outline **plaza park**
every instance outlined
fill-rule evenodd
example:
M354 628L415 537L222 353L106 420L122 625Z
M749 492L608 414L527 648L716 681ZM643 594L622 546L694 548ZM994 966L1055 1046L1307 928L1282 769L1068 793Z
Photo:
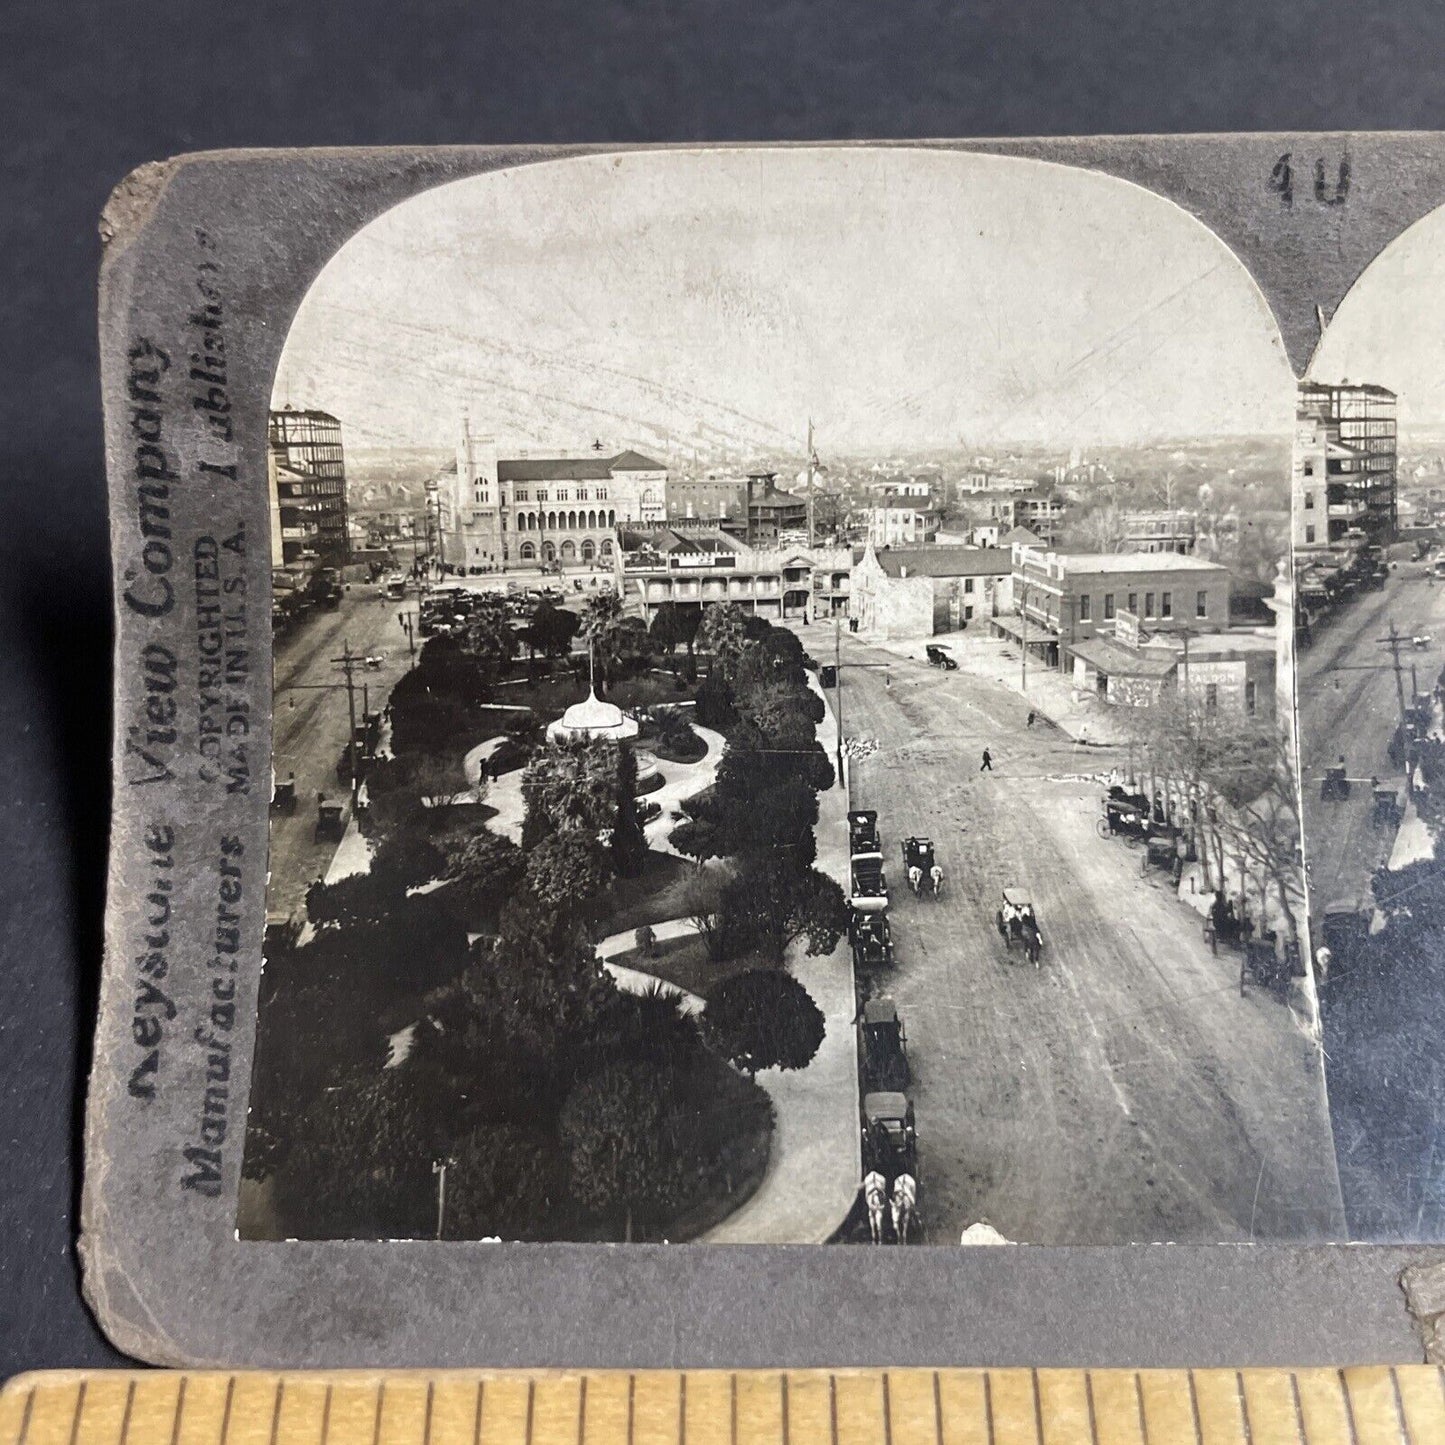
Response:
M806 1067L824 1036L823 1014L785 968L790 944L828 953L847 921L842 891L813 866L818 791L833 784L832 766L815 737L821 701L809 687L802 650L793 634L727 607L645 629L604 595L566 621L555 607L516 630L500 608L477 608L465 632L431 640L394 690L366 769L349 860L308 889L305 919L268 933L240 1221L245 1237L685 1239L701 1236L749 1199L767 1168L774 1116L758 1070Z

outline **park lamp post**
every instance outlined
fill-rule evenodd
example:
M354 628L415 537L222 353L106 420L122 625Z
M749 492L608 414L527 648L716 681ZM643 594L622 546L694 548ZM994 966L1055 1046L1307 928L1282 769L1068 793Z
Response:
M443 1237L446 1200L446 1181L448 1168L456 1161L448 1157L432 1161L432 1173L437 1179L437 1213L435 1238L440 1241Z

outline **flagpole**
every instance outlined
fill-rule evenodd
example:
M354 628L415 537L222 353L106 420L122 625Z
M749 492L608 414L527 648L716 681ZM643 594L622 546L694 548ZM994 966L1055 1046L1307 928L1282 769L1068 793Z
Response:
M815 544L814 495L815 474L814 461L814 430L811 416L808 421L807 446L807 460L808 478L807 491L808 543L810 550Z

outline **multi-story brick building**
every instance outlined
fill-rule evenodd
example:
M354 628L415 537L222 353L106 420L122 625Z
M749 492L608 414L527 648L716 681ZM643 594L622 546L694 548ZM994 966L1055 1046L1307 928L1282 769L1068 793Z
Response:
M1336 385L1307 381L1299 385L1292 465L1292 525L1294 549L1330 548L1347 549L1369 543L1379 545L1392 541L1397 531L1397 453L1396 394L1378 385L1346 384Z
M1160 510L1129 510L1122 514L1124 550L1147 553L1172 552L1184 555L1192 554L1196 550L1199 518L1197 512L1181 509Z
M613 455L499 457L494 437L474 435L465 423L455 463L434 480L431 499L443 566L464 572L500 571L541 566L610 566L613 560L615 527L623 523L664 521L666 514L667 467L632 450Z
M316 410L297 410L289 406L269 413L268 440L268 481L271 492L272 546L273 565L345 566L350 560L346 473L341 424L335 416Z
M1012 549L1011 587L1014 612L994 618L995 629L1009 635L1052 666L1070 666L1074 647L1100 633L1116 633L1119 614L1125 614L1151 633L1216 630L1229 622L1230 573L1223 565L1174 553L1060 554L1037 547L1016 544Z

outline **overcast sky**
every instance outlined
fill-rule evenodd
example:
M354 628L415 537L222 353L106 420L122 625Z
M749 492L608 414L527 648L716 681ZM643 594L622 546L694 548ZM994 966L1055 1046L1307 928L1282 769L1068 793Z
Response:
M1445 428L1445 210L1437 210L1411 227L1377 258L1349 291L1327 327L1308 372L1315 380L1365 382L1386 386L1398 394L1401 427Z
M275 401L334 411L352 445L452 445L466 404L473 429L512 442L579 450L597 435L607 444L801 451L808 416L815 418L820 452L896 451L1008 442L1083 444L1290 430L1292 379L1272 317L1245 270L1220 241L1171 202L1112 178L1037 161L912 150L797 150L640 153L545 163L445 185L393 208L344 245L300 307L277 377Z

